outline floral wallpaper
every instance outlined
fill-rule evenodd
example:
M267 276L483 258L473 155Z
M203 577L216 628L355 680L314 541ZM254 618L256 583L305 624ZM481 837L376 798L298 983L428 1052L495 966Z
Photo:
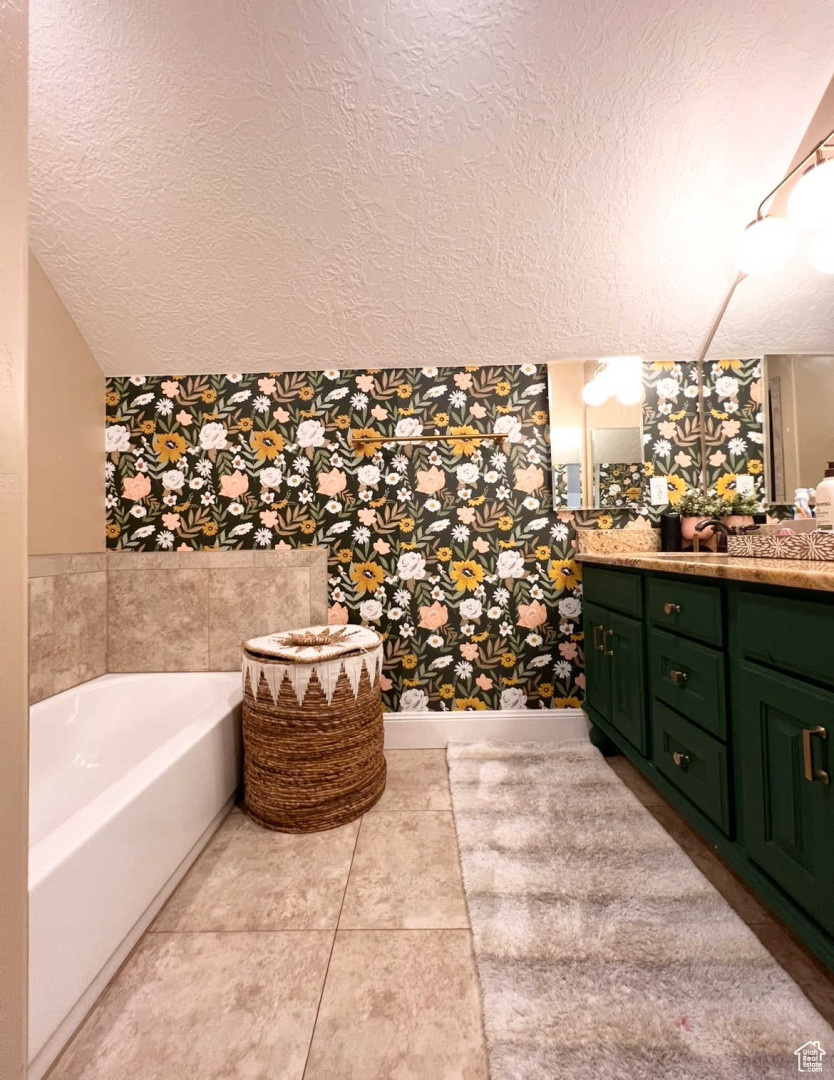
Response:
M647 477L662 476L666 478L670 504L674 506L689 488L701 488L701 453L699 407L698 366L694 361L658 361L644 363L643 441L644 445L644 470ZM655 517L664 507L650 507L650 513Z
M331 622L364 622L385 634L384 702L388 709L475 709L579 705L584 685L580 569L573 559L573 514L552 512L545 367L524 366L199 376L110 378L107 385L107 539L109 547L135 551L328 545ZM450 437L448 441L353 449L347 438L371 434L408 435L436 433ZM474 437L493 429L508 436L503 446ZM613 513L587 517L596 527L613 527Z
M706 482L708 490L726 498L735 494L738 475L753 476L755 494L760 498L765 498L764 456L764 440L762 366L760 358L724 360L704 365L704 425L706 449Z
M597 493L597 506L601 508L626 507L639 508L646 500L645 486L646 480L643 462L637 463L601 463L596 466L595 486Z

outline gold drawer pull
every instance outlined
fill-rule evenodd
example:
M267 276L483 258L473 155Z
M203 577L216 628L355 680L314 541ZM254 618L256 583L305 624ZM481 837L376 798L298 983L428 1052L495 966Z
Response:
M690 761L689 755L681 752L674 752L672 756L674 764L682 769L686 769Z
M824 741L827 737L827 730L821 726L802 730L804 778L810 782L829 783L829 774L824 770L815 768L813 760L812 738L817 737Z
M679 614L681 613L681 605L669 602L665 602L663 606L663 610L666 615Z
M604 646L602 643L601 637L603 629L603 625L597 624L593 626L593 635L594 647L596 651L604 652Z
M669 674L670 680L674 683L682 686L685 685L688 679L688 674L683 671L672 669Z
M604 649L604 655L612 658L615 654L613 649ZM604 639L613 637L613 630L608 629L603 635Z

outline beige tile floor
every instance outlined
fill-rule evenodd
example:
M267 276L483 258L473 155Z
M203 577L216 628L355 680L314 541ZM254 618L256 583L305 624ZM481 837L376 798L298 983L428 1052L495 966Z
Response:
M362 820L326 833L296 836L264 831L236 809L221 827L109 987L50 1074L53 1080L487 1080L487 1068L478 985L461 879L444 750L389 751L388 784L382 799Z
M461 882L444 751L390 751L388 785L382 800L362 820L326 833L294 837L265 831L233 811L109 987L50 1074L52 1080L487 1080L487 1070L479 994ZM718 857L623 757L608 762L791 974L820 1012L834 1023L834 982L819 963L725 866Z

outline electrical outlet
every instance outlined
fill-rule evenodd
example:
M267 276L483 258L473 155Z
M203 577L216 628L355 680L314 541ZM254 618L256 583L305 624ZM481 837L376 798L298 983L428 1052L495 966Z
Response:
M755 490L754 477L747 474L739 474L736 479L736 490L738 494L744 496L753 495Z
M664 477L652 477L650 480L650 497L652 505L664 505L668 504L668 490L667 483Z

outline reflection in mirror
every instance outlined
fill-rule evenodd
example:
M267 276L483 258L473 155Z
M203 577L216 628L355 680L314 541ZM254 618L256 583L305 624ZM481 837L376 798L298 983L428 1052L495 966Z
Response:
M765 358L765 374L767 393L767 418L770 437L767 456L768 472L767 494L770 501L776 503L793 502L796 489L816 487L822 479L829 460L834 462L834 355L770 355Z
M642 405L642 366L639 358L616 358L608 361L568 360L548 364L554 506L570 509L638 507L646 502L643 462Z
M738 283L708 352L708 360L731 356L766 356L761 407L765 444L760 455L750 452L755 468L759 468L755 457L762 456L766 479L764 493L768 503L776 505L794 502L796 489L815 487L822 480L827 462L834 459L834 358L830 355L834 346L834 275L821 273L808 265L804 242L789 263L767 275L744 278Z

